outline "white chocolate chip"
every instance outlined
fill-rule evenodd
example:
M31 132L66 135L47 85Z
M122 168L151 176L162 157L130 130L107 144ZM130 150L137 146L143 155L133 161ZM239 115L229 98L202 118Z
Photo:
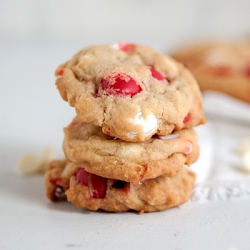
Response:
M51 145L49 146L47 146L43 151L40 157L40 165L38 171L38 172L42 172L41 173L45 172L50 161L56 158L56 153L55 148Z
M241 156L241 160L242 166L241 166L243 171L250 174L250 141L248 140L245 140L241 141L237 149L236 148L236 153L237 153Z
M111 45L111 48L118 50L120 49L119 43L114 43L116 44Z
M158 136L159 139L163 140L167 140L174 139L179 137L179 134L177 133L173 133L175 134L171 134L167 136Z
M212 66L215 66L223 64L226 62L225 55L225 54L220 51L216 50L212 50L208 52L205 57L206 63Z
M135 191L140 188L143 183L147 181L147 179L142 179L144 180L140 180L138 183L132 184L134 183L130 183L130 189L131 191Z
M236 152L240 155L245 154L243 153L247 151L250 150L250 141L248 140L245 140L241 141L241 142L236 150Z
M151 113L145 118L144 118L141 110L139 110L139 111L135 118L131 119L130 119L133 124L142 126L144 136L147 136L154 133L156 131L157 127L157 119L155 115ZM129 132L130 135L134 136L134 137L138 135L137 132Z
M49 146L44 149L40 156L32 154L27 154L22 157L19 161L18 166L19 171L23 174L26 175L42 173L46 171L47 167L49 162L55 158L56 158L56 155L55 150L53 146Z
M244 171L248 173L250 173L250 150L248 150L244 152L242 156L242 166Z
M22 174L27 175L31 174L36 172L36 171L39 167L40 163L39 161L39 157L33 154L26 154L19 160L18 167L19 170Z
M129 147L125 147L121 149L121 155L125 156L123 157L130 156L139 156L141 153L141 147L138 145L130 145Z

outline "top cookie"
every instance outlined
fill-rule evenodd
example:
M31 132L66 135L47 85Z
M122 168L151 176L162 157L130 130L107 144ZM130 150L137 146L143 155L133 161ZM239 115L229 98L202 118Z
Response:
M205 118L202 112L202 102L199 88L195 80L189 72L181 65L172 59L157 52L145 46L122 43L112 45L91 46L84 49L79 52L69 61L59 66L55 73L57 77L56 84L62 98L75 108L77 115L85 122L102 127L102 131L107 134L121 139L127 141L145 141L150 138L156 133L159 135L168 135L174 130L180 130L184 128L189 128L205 122Z
M173 53L173 58L182 63L191 71L198 82L202 91L205 90L213 90L221 92L242 100L246 102L250 102L250 42L229 42L223 41L221 42L201 43L188 46Z

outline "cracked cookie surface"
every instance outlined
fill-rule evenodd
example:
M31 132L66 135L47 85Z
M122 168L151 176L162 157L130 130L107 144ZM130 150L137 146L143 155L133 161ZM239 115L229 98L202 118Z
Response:
M187 69L169 57L163 55L146 46L131 44L119 43L113 46L109 45L91 46L84 49L79 52L70 60L59 66L55 73L57 77L56 84L62 98L75 108L77 115L84 121L102 127L103 132L109 135L128 141L146 141L156 133L160 135L166 135L170 134L175 130L179 130L192 127L201 124L205 122L205 118L202 112L202 102L199 88L194 78Z

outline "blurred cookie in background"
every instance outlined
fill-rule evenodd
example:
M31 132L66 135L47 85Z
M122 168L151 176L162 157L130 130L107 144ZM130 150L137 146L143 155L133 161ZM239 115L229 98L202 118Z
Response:
M213 42L193 43L193 44L179 49L172 53L172 57L183 64L192 72L198 83L202 91L208 90L212 90L224 93L240 100L250 103L250 41L219 41L217 42Z

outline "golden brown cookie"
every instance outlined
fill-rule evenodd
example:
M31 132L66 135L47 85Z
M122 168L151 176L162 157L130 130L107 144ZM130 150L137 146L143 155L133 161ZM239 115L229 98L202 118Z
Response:
M191 71L198 82L202 91L211 90L219 91L244 101L246 102L250 102L250 43L244 42L215 42L213 43L204 43L192 45L179 50L173 53L173 58L182 63Z
M201 124L205 122L205 118L202 112L202 102L199 87L190 72L172 59L159 53L148 47L139 45L131 44L119 43L113 46L109 45L91 46L84 49L79 52L71 59L65 63L59 66L55 73L57 77L56 84L62 98L75 108L77 114L84 122L91 123L102 128L103 132L109 135L128 141L146 141L156 133L160 135L166 135L170 134L175 130L179 130L192 127Z
M47 196L50 200L55 201L57 197L57 194L64 193L69 201L78 207L93 210L101 209L106 211L119 212L131 210L134 210L142 212L149 212L162 210L179 205L185 202L190 198L195 179L195 175L184 166L175 176L171 178L163 175L153 179L146 180L136 187L124 181L103 178L89 173L74 163L67 163L67 161L53 161L46 173L45 180ZM70 171L67 169L70 164Z
M156 135L145 142L128 142L108 136L102 132L101 128L88 123L83 122L76 116L71 123L64 129L65 136L63 144L63 149L66 157L71 161L77 163L83 163L86 170L91 173L99 175L103 177L123 180L129 182L136 183L143 179L154 178L160 175L164 174L168 176L174 176L184 164L190 165L198 159L199 155L199 148L197 144L197 133L192 129L187 129L175 132L168 136L160 136Z

